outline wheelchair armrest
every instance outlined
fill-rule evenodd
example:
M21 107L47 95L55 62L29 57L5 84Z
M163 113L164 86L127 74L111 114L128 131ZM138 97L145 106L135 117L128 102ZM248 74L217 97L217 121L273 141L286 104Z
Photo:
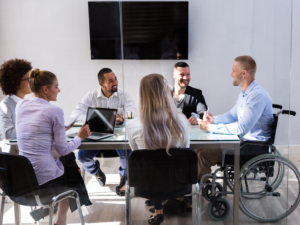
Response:
M234 152L234 149L226 149L223 151L222 162L221 167L224 168L225 164L225 157L226 153L230 151Z
M247 145L251 145L266 146L270 146L274 145L270 142L266 141L245 141L241 142L241 147L239 148L242 148Z

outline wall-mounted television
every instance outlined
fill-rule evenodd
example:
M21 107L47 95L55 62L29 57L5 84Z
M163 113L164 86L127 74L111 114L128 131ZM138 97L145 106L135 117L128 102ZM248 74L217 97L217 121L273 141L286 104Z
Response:
M90 41L91 59L183 59L188 59L188 1L164 2L149 2L145 1L141 2L133 2L127 1L125 2L88 2L90 37ZM121 48L123 46L123 58Z

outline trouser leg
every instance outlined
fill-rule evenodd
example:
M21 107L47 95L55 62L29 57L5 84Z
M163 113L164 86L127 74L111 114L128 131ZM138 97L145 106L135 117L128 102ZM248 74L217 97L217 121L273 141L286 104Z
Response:
M162 203L162 201L160 200L152 200L154 207L155 210L161 210L163 208Z
M81 163L83 166L84 170L93 175L95 175L99 169L99 168L96 163L95 164L94 157L102 150L84 150L80 149L78 153L78 159Z
M222 161L222 154L223 150L221 149L196 149L198 157L198 180L200 181L203 175L211 173L211 167Z
M127 164L128 156L132 150L130 149L124 150L120 149L116 149L117 153L120 157L120 163L119 172L122 177L127 176Z

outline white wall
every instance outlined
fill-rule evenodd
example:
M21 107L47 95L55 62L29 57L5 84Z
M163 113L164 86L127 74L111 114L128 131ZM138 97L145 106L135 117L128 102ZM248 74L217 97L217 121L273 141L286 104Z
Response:
M230 109L234 104L240 89L232 86L232 80L230 76L233 60L236 56L247 54L253 56L258 65L257 80L259 84L266 88L275 103L282 104L285 109L289 107L291 20L291 0L212 0L189 0L189 61L192 77L191 86L201 89L213 114L220 114ZM162 73L172 84L172 67L178 61L142 60L90 60L88 16L87 1L81 0L45 0L41 1L37 0L0 0L0 62L15 57L24 58L32 62L33 67L51 71L58 75L61 91L56 104L63 108L66 116L70 115L78 100L82 98L87 91L97 87L97 72L104 67L111 67L119 78L120 88L124 88L130 92L138 104L138 93L139 81L143 76L153 72ZM277 137L277 143L288 144L288 121L286 116L280 123L280 133ZM292 143L300 143L297 139L292 139Z

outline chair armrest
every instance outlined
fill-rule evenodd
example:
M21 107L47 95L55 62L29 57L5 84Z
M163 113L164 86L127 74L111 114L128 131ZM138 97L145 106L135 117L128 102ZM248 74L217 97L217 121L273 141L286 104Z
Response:
M242 148L247 145L251 145L266 146L270 146L274 145L270 142L266 141L245 141L241 142L241 147L239 148Z
M224 168L225 164L225 156L227 152L232 151L234 152L234 149L226 149L223 151L222 162L221 167Z

